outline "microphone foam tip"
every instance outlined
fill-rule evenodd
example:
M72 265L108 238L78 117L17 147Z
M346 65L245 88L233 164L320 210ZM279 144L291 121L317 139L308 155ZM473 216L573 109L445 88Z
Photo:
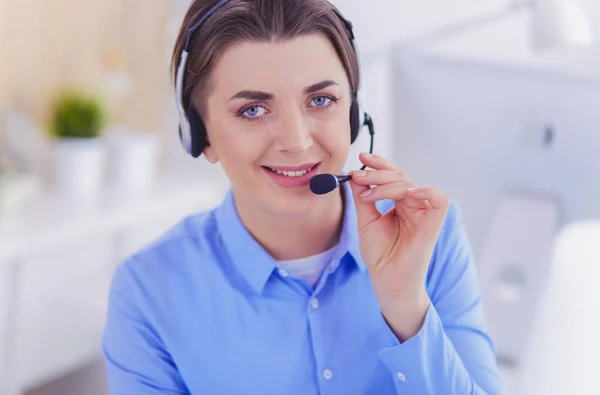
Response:
M335 189L338 185L337 179L334 175L330 174L320 174L311 178L310 183L310 188L312 192L319 195L326 194L330 192Z

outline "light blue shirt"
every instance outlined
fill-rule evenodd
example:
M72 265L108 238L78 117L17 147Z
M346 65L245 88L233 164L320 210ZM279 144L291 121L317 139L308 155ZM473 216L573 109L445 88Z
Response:
M416 336L401 344L382 318L359 247L356 213L349 187L345 185L346 206L340 242L331 264L314 288L277 267L272 257L254 240L239 219L231 192L220 206L211 211L190 216L166 233L162 238L120 264L113 278L102 347L106 361L110 392L114 395L184 394L331 395L375 394L440 395L501 394L493 343L486 332L476 270L456 205L451 206L432 258L426 281L431 304L422 327ZM390 202L380 202L380 211L391 207Z

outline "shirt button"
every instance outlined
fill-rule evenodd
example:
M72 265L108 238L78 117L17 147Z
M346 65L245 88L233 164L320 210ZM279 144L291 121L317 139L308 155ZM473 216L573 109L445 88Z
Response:
M402 381L404 382L406 381L406 377L403 373L399 372L397 374L397 378Z
M331 370L329 369L325 369L323 372L323 377L325 380L329 380L331 379L333 374Z
M288 273L285 269L279 269L279 274L283 277L285 278L288 277L289 274Z
M313 298L311 301L311 305L313 309L317 309L319 306L319 302L317 298Z

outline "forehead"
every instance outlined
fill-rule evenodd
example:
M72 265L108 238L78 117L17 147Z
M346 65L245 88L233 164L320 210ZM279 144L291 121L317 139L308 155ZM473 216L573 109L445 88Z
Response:
M307 86L326 79L331 79L339 83L341 87L348 87L348 80L342 63L338 56L332 43L320 33L297 37L284 41L262 42L244 41L231 46L224 51L218 59L212 72L215 91L230 91L244 89L269 90L275 91L279 88L294 88L303 89Z

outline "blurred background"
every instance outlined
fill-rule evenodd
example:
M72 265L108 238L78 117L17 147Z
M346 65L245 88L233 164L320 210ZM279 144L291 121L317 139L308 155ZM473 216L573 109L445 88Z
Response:
M433 185L448 194L460 207L476 259L489 330L494 339L507 394L600 394L600 292L594 281L600 271L600 46L600 3L596 0L419 0L337 0L333 1L355 25L363 75L360 100L376 124L375 151L401 164L418 183ZM0 0L0 289L0 395L107 395L100 345L109 281L116 264L188 214L218 205L229 186L220 168L185 156L176 135L177 117L169 74L171 49L189 0L29 0ZM347 169L357 168L356 153L368 149L368 133L363 133L354 146Z

